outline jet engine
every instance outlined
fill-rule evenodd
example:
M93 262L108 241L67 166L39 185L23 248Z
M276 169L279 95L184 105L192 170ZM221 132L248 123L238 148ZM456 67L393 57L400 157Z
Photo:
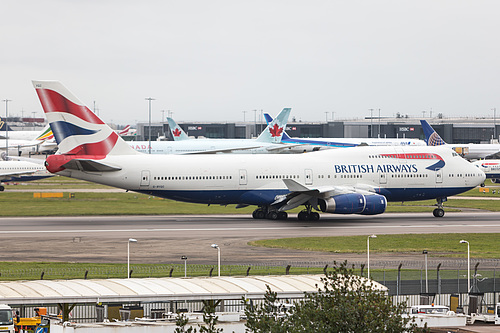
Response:
M325 199L319 199L318 202L319 207L322 212L341 214L352 214L373 215L382 213L385 211L387 204L386 198L384 196L376 194L366 196L358 193L351 193L338 195Z

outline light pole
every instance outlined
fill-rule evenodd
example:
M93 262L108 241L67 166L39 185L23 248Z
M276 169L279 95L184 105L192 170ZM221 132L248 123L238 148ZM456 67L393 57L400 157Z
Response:
M8 106L8 102L12 101L13 100L5 99L2 101L5 102L5 113L6 115L4 125L5 125L6 135L5 143L6 147L6 158L8 161L8 154L9 150L8 143Z
M426 293L428 293L428 273L427 256L428 252L427 250L423 250L423 252L422 252L425 256L425 272L426 288Z
M130 238L128 239L127 254L127 278L130 278L130 243L133 242L137 242L137 240L132 238Z
M220 247L216 244L212 244L211 247L217 249L218 251L218 275L220 278Z
M496 108L491 109L493 110L494 114L494 139L496 140L498 139L496 135Z
M367 237L367 262L368 274L368 278L370 278L370 238L377 238L377 236L373 234Z
M181 260L184 260L185 272L185 277L187 277L187 258L188 260L187 256L183 256L182 255Z
M378 138L380 138L381 130L380 117L380 113L381 109L379 107L378 112Z
M148 151L149 149L149 154L151 154L151 102L156 99L149 97L144 99L149 101L149 128L148 126L149 131L148 136L149 146Z
M460 243L467 243L467 258L468 264L468 289L467 289L469 294L470 292L470 245L468 241L464 240L460 240Z
M373 110L375 109L369 109L370 113L370 138L373 138Z

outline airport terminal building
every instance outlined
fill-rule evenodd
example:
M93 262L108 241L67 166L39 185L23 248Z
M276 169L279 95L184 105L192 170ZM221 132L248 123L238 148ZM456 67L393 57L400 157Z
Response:
M292 121L288 123L286 130L288 136L302 138L336 137L353 138L403 138L424 139L424 135L419 118L408 118L404 117L394 118L367 117L363 119L330 121L326 122L312 122ZM474 143L490 143L493 138L499 139L500 127L495 118L425 118L447 143L457 144ZM253 138L258 136L266 126L266 124L257 122L179 122L179 124L189 136L196 138ZM167 122L151 124L151 140L163 139L168 140L172 139ZM149 123L137 123L137 140L148 140L149 130Z

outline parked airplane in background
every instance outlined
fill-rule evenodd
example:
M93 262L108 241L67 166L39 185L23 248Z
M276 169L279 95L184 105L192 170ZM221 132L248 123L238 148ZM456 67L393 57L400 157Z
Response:
M422 140L408 138L410 139L386 138L290 138L286 132L283 135L282 142L292 144L301 144L305 146L299 146L294 149L298 150L304 147L310 147L305 149L306 152L311 150L315 151L327 148L344 148L360 146L400 146L404 147L411 146L424 146L427 144ZM272 121L272 117L266 113L264 115L267 123L268 122Z
M39 160L40 163L37 163L35 159L33 162L27 161L18 161L10 160L6 161L0 160L0 186L0 191L4 191L4 187L1 182L10 181L28 181L35 180L43 178L52 177L54 174L49 173L43 164L44 160Z
M151 141L151 154L185 154L228 153L260 154L265 153L277 153L285 151L289 151L292 146L281 143L281 138L283 133L283 129L286 125L291 109L286 107L280 113L274 122L270 123L264 131L255 139L190 139L180 126L177 125L173 119L167 118L174 141ZM136 150L145 153L149 153L149 141L128 141L127 143Z
M7 153L7 144L8 146L8 154L5 155L14 156L19 156L29 154L37 154L53 152L57 149L57 145L54 139L50 126L47 124L42 130L41 132L34 132L37 136L32 140L1 139L0 140L0 151L3 156L3 153Z
M147 194L180 201L209 204L236 204L240 207L255 205L260 207L253 212L253 218L286 219L288 210L303 205L307 208L298 214L300 220L319 220L319 214L312 209L330 213L374 215L385 212L387 201L407 201L437 198L438 206L434 211L436 218L444 215L442 204L448 196L457 194L475 187L485 181L484 173L451 150L441 147L361 147L354 149L332 149L309 154L279 154L271 156L259 154L160 155L143 154L134 150L75 96L58 81L32 81L59 146L59 154L47 156L46 167L50 172Z
M472 163L474 165L484 172L486 176L487 179L492 179L490 180L494 183L500 183L500 160L496 159L497 160L489 159L487 160L482 160L476 161Z
M12 130L1 118L0 120L0 139L5 139L8 132L8 139L17 140L23 140L30 141L35 140L35 138L39 136L40 131L40 127L35 128L37 129L31 130ZM48 126L47 124L43 129L42 131L44 131Z
M430 125L426 120L420 120L424 133L426 140L427 145L432 146L437 146L441 145L446 146L453 149L459 154L468 160L481 159L494 155L500 152L500 144L447 144L439 135Z

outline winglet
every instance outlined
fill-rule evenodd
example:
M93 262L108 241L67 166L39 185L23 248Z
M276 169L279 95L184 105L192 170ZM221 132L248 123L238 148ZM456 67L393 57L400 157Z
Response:
M189 140L188 136L184 131L172 118L168 117L167 116L167 120L169 125L170 131L175 142L176 141Z
M281 142L284 131L287 124L289 115L291 111L291 108L284 108L273 121L269 123L265 130L260 134L256 141L262 142L277 143Z
M446 143L439 135L431 126L426 120L420 120L421 125L424 132L425 138L425 142L426 142L428 146L436 146L445 145Z

